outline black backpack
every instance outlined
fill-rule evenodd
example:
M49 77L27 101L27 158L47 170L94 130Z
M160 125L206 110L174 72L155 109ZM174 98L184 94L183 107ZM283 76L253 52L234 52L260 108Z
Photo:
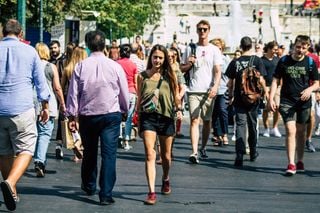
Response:
M253 65L254 57L256 56L251 56L250 60L247 67L243 69L242 73L241 92L241 99L244 105L248 107L259 103L263 93L263 88L260 79L261 74ZM242 66L241 62L240 65Z

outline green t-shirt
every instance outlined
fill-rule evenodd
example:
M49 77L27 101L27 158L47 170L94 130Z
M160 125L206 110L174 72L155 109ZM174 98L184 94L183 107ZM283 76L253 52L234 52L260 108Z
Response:
M174 106L173 100L173 96L171 92L170 86L167 79L163 78L162 82L159 89L159 103L156 110L156 113L163 115L167 117L173 118L174 114L174 110L173 106ZM158 85L159 81L157 81L150 79L145 71L140 73L143 78L144 79L142 83L141 92L140 97L141 95L141 100L143 100L143 97L151 95L154 92ZM141 113L141 108L139 110Z

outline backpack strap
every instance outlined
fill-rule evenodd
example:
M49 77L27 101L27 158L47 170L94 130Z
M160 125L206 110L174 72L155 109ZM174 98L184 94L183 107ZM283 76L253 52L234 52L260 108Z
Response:
M313 59L309 56L307 56L308 58L308 63L309 67L308 65L309 69L309 72L312 72L313 64L314 63Z
M255 55L252 55L250 58L248 65L248 67L253 67L253 63L255 58Z

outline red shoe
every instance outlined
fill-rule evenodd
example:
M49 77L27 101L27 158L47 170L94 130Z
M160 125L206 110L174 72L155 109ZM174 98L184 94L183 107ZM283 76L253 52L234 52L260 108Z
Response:
M296 169L297 173L301 173L305 172L304 165L305 164L301 161L298 161L296 165Z
M149 205L154 205L156 202L156 193L154 192L150 192L152 193L148 193L146 200L145 199L144 204Z
M296 174L296 166L293 164L289 164L286 171L286 176L292 176L292 175Z
M163 180L162 182L161 193L165 195L169 195L171 193L171 189L169 180Z

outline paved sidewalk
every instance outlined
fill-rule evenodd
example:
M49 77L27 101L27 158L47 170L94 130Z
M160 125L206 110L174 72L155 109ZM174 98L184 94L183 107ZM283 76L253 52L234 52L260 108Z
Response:
M117 172L117 180L114 192L115 204L110 206L100 206L98 202L98 195L88 197L80 190L80 163L71 162L72 152L65 150L65 160L56 160L54 154L55 143L51 143L48 158L47 173L45 178L36 178L32 164L19 183L18 190L20 197L16 212L57 212L61 213L102 212L309 212L320 212L320 152L305 154L305 164L306 170L305 174L298 174L292 177L283 176L287 163L284 143L284 139L259 137L259 149L260 155L256 162L250 162L247 155L244 164L244 168L240 170L233 167L234 153L234 142L230 141L230 145L226 147L213 147L209 141L207 151L210 159L201 161L199 165L189 164L188 157L191 151L190 139L187 135L184 139L176 139L173 150L174 156L171 173L172 194L168 196L161 195L160 192L162 171L161 166L157 165L157 171L156 190L158 194L158 203L154 206L147 206L143 204L147 191L147 186L144 169L144 156L143 145L140 139L133 143L133 150L127 151L118 149ZM188 135L188 126L183 124L183 134ZM0 207L0 212L7 212L4 203ZM319 139L314 139L315 145L319 148ZM4 201L0 194L0 202ZM280 132L284 133L282 127Z

